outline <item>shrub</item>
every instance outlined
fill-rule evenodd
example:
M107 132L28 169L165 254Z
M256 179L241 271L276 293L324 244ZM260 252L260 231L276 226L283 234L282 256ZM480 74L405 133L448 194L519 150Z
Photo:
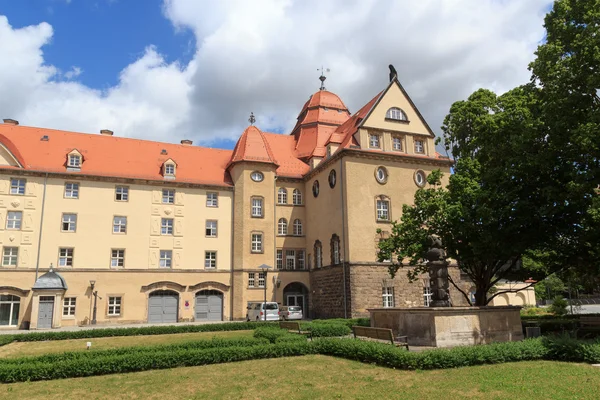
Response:
M275 343L277 339L288 334L288 331L283 329L267 327L260 327L255 329L253 335L254 338L262 338L266 339L271 343Z
M549 311L556 315L561 316L565 315L567 314L567 310L568 302L561 296L556 296L552 304L549 308Z
M290 333L283 336L278 337L275 339L275 343L283 343L306 342L307 340L306 336L298 334L297 334Z
M6 345L13 342L15 339L13 335L0 335L0 346Z
M320 337L337 337L346 336L351 333L351 329L347 325L339 324L332 324L314 323L309 326L306 329L310 331L313 338Z
M342 324L346 325L350 328L353 326L365 326L370 327L370 318L354 318L350 319L338 318L333 319L321 319L313 320L310 324L337 324L335 325Z
M136 328L117 328L95 329L84 329L77 331L41 332L14 335L14 340L19 342L34 341L60 340L90 338L126 336L151 335L157 335L179 333L208 332L245 330L252 330L258 328L277 324L266 322L232 322L228 323L199 325L154 326L148 326Z

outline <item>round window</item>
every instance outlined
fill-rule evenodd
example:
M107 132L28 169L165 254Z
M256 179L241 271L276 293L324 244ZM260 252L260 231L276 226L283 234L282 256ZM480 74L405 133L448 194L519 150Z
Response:
M251 173L251 179L256 182L260 182L263 181L264 177L263 173L262 173L258 171L255 171Z
M425 172L421 170L417 170L416 172L415 170L414 178L416 185L420 187L424 187L426 183L426 176Z
M317 197L319 194L319 182L317 179L313 184L312 189L314 197Z
M336 184L336 172L335 170L331 170L329 174L328 180L330 188L334 188Z
M377 167L375 171L375 176L377 181L382 184L386 183L388 178L388 173L385 167L379 166L381 167Z

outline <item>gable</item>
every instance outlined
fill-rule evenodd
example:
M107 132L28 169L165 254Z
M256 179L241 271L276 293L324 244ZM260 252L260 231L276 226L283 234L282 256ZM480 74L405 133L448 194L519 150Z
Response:
M434 135L408 96L398 83L395 80L384 93L364 121L361 127L368 128L374 128L389 131L396 131L426 135L433 137ZM394 107L399 108L405 113L408 121L397 121L386 119L386 114L389 109Z
M4 145L0 143L0 166L4 166L21 167L21 166L17 160L11 153Z

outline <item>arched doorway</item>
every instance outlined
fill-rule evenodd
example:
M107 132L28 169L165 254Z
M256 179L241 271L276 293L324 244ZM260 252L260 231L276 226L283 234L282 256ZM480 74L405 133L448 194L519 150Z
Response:
M158 290L149 294L148 303L148 323L174 323L178 321L179 295L177 292L168 290Z
M195 321L223 321L223 293L216 290L202 290L196 293L195 302Z
M309 302L309 292L306 286L299 282L294 282L287 285L283 290L283 306L298 306L302 307L303 315L306 318L309 314L309 310L308 306Z
M11 326L16 327L18 326L18 322L20 307L20 297L14 295L6 294L5 296L3 293L0 297L0 326Z

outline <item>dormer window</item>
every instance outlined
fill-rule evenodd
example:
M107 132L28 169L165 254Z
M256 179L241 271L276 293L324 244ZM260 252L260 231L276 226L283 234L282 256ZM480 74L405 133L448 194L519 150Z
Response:
M395 107L391 107L386 113L386 119L390 120L408 122L408 121L407 117L405 113L402 109Z
M81 165L83 161L82 156L80 152L76 150L74 150L67 154L67 170L74 171L78 171L81 169Z
M167 179L173 179L175 178L176 170L176 165L174 161L170 159L166 161L165 161L163 165L163 176Z
M419 154L423 154L425 152L424 141L422 140L415 140L414 143L415 153Z

